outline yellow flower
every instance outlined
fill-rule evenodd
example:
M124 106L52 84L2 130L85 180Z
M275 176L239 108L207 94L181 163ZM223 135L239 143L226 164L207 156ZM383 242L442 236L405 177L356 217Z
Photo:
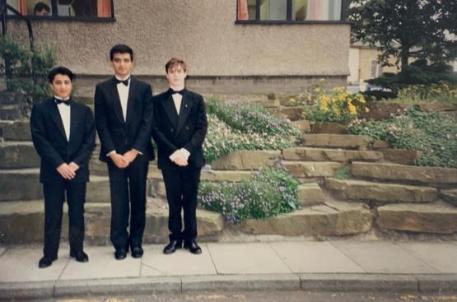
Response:
M348 110L351 115L355 115L357 114L357 110L356 106L355 106L350 102L348 102Z

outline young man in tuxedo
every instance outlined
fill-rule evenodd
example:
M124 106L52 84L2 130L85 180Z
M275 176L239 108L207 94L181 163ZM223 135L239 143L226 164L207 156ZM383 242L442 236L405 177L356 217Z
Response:
M170 241L162 251L166 254L170 254L181 248L184 240L184 248L189 249L191 253L199 255L202 251L196 242L197 232L196 209L197 205L197 195L201 169L205 163L202 147L207 130L207 120L204 101L202 96L185 88L186 70L186 63L182 60L173 58L166 63L165 69L170 88L162 94L153 97L154 113L152 133L158 148L158 166L163 176L169 208L169 218L168 225L170 233L169 237ZM184 230L182 227L181 210L184 212Z
M43 257L39 260L39 267L44 268L49 266L57 259L61 227L63 202L66 198L68 205L70 256L80 263L89 261L87 254L83 250L83 244L85 228L84 221L84 207L86 191L86 183L89 179L88 163L92 152L95 146L95 127L92 112L88 106L76 103L71 97L73 74L69 69L60 66L52 69L49 73L48 77L54 97L47 100L33 107L30 121L32 138L36 150L41 158L40 179L43 185L45 216Z
M111 205L111 227L110 238L115 250L115 259L120 260L125 258L130 247L131 257L138 258L143 256L142 241L146 217L146 184L149 161L154 158L153 148L150 136L152 109L151 97L152 93L151 86L131 75L133 67L133 51L129 46L122 44L117 44L110 51L110 58L114 76L96 86L95 97L95 114L96 126L101 144L100 160L107 162L110 183Z

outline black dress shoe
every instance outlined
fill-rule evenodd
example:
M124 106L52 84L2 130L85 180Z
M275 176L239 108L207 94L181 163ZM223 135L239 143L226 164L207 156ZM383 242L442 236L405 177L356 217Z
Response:
M39 260L39 265L38 263L39 268L45 268L51 266L53 261L57 259L58 258L54 258L45 256Z
M141 258L143 255L143 250L141 246L132 246L131 249L131 256L134 258Z
M202 253L202 249L199 246L195 240L191 240L189 241L185 241L184 246L184 248L189 250L192 254L200 254Z
M114 254L116 260L121 260L125 259L127 254L127 250L125 249L117 249Z
M89 260L88 256L84 251L80 250L82 251L70 251L70 257L75 258L76 261L79 262L83 262L81 263L88 262Z
M165 254L169 254L173 253L178 249L182 248L182 241L175 240L171 240L164 248L163 253Z

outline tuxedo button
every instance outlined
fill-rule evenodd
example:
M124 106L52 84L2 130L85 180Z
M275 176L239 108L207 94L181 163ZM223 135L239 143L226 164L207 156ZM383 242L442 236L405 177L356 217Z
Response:
M186 126L185 129L188 130L189 130L189 126Z
M171 127L170 132L174 132L174 129L172 128Z

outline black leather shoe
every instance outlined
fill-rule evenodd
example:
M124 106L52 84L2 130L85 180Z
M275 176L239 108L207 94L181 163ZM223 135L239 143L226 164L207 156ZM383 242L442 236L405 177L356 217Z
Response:
M127 254L127 250L125 249L117 249L114 254L116 260L121 260L125 259Z
M166 254L171 254L175 252L178 249L182 248L182 241L175 240L171 240L164 248L163 253Z
M132 246L131 249L131 256L134 258L141 258L143 256L143 252L144 252L141 246Z
M81 263L88 262L89 260L88 256L84 251L80 250L82 251L70 251L70 257L75 258L76 261L79 262L83 262Z
M39 268L45 268L51 266L53 261L57 259L58 258L53 258L45 256L43 257L39 260L39 265L38 263Z
M184 248L189 250L192 254L200 254L202 253L202 249L199 246L195 240L190 240L192 241L185 241L184 246Z

